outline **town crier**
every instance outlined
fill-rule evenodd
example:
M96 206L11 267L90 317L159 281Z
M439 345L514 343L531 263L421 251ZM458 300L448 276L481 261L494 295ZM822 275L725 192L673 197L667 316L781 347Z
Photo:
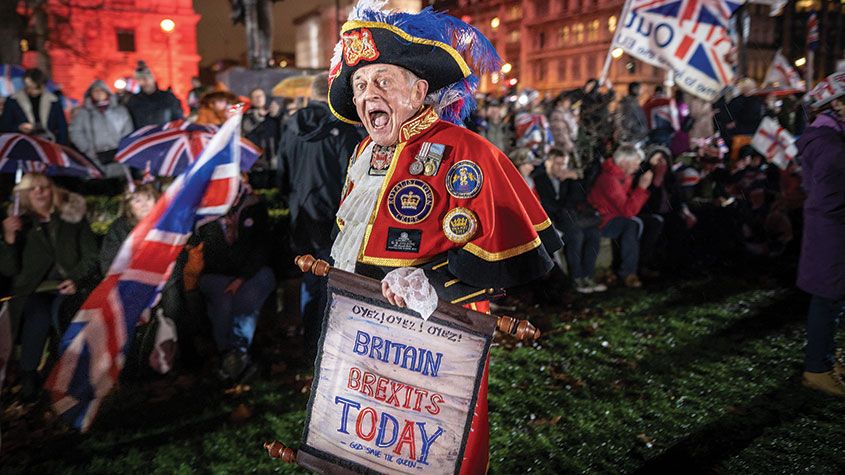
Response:
M362 123L369 134L357 147L350 163L337 219L339 231L330 253L337 268L382 280L382 292L391 303L411 308L427 319L440 299L488 312L490 297L503 294L505 289L541 278L553 267L552 254L563 245L541 206L507 156L484 139L459 125L473 109L478 74L498 70L501 61L489 41L475 28L451 16L426 9L417 14L381 11L381 3L359 3L342 28L329 74L329 107L340 120L355 124ZM485 473L488 461L487 378L485 369L460 473Z

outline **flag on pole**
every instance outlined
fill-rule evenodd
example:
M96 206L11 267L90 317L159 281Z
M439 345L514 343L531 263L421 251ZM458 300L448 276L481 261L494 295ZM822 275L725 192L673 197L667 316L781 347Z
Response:
M762 87L764 89L768 87L789 90L804 91L804 82L798 73L784 56L781 50L778 50L775 55L771 64L766 74Z
M819 41L819 29L818 20L816 12L812 12L808 18L807 27L808 28L807 35L807 49L810 51L816 51L818 47Z
M61 341L61 355L44 386L51 395L54 410L73 426L83 431L89 428L103 399L114 385L123 367L125 352L131 341L133 331L143 311L150 307L170 276L175 261L192 232L196 220L203 217L224 215L236 198L239 186L240 134L241 115L237 114L226 122L193 164L173 182L148 216L137 225L123 244L106 277L90 295L67 329Z
M768 159L782 169L786 169L788 165L797 155L797 149L795 145L795 138L779 124L777 120L770 117L765 117L761 122L752 139L751 145Z
M734 77L733 65L735 54L735 49L730 29L730 18L745 0L627 0L626 5L627 14L610 49L620 47L630 55L648 63L670 70L674 75L675 83L687 92L708 101L714 100L725 86L731 83Z

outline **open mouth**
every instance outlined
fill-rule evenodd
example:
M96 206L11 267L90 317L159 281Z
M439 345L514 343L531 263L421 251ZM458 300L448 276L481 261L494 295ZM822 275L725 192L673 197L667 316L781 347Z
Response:
M388 124L389 120L389 116L387 112L383 110L375 109L368 112L368 116L370 123L374 129L378 130L386 128Z

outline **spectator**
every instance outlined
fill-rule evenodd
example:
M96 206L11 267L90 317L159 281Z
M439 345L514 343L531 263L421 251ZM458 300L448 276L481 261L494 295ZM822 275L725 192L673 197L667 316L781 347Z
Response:
M543 207L562 237L569 275L577 292L582 293L602 292L608 289L603 285L592 280L600 245L599 216L595 209L587 202L588 185L579 172L569 168L570 157L568 152L554 147L550 152L544 166L537 169L532 176L537 194Z
M509 156L511 161L528 184L529 188L534 189L534 181L531 174L535 171L535 167L543 161L538 159L530 149L524 147L520 147L513 150Z
M633 82L628 85L628 95L621 99L618 107L617 116L617 127L620 142L637 144L645 140L648 135L648 123L644 111L639 102L639 98L641 86L639 82Z
M570 95L562 95L556 100L555 105L550 115L549 121L555 145L570 154L576 153L576 142L578 135L578 109L573 106Z
M625 286L635 288L641 287L641 282L637 274L642 226L635 218L649 197L648 188L652 183L653 172L649 170L642 173L636 187L632 188L633 175L638 171L643 158L639 150L629 145L620 145L612 157L602 163L602 170L589 194L589 201L597 210L601 217L600 229L603 237L610 238L618 241L621 257L621 261L618 272Z
M505 116L507 112L507 108L498 100L494 100L489 102L486 108L486 128L480 133L484 137L500 150L507 154L511 149L513 141L513 131L510 123L505 120Z
M192 77L191 82L192 87L188 94L187 101L190 113L193 114L197 113L200 104L199 103L200 98L205 94L205 88L202 84L199 77Z
M231 106L239 103L239 97L229 91L221 90L217 90L203 95L200 99L200 104L195 121L195 123L203 125L211 125L220 126L230 117L235 113Z
M80 196L56 189L50 179L41 174L27 173L15 188L23 213L19 215L11 214L3 221L3 239L0 243L0 273L13 279L13 296L10 305L12 335L16 335L20 326L22 384L21 397L26 403L36 400L40 391L40 377L37 371L51 327L59 334L60 310L75 305L75 300L66 300L87 288L96 272L97 248L96 239L85 218L85 200Z
M170 91L163 91L159 89L153 74L144 61L138 61L135 72L135 76L141 89L128 100L127 107L132 117L135 129L150 125L160 125L170 121L184 118L181 103Z
M237 200L226 215L197 229L195 240L202 246L203 268L199 281L199 289L204 298L216 345L223 356L219 370L219 375L224 382L242 381L255 373L249 353L260 311L265 301L275 288L275 276L268 265L271 239L267 206L251 189L246 182L242 182Z
M728 102L727 109L730 119L726 126L731 135L731 161L735 162L738 157L739 150L745 145L749 144L764 115L765 103L761 97L754 95L757 87L755 81L749 78L743 78L737 84L739 95Z
M823 111L804 132L797 144L805 178L804 185L807 195L804 207L804 233L799 265L797 284L801 289L811 294L807 326L807 341L803 385L840 397L845 397L845 367L835 359L836 346L834 339L840 318L845 312L845 210L845 167L843 163L845 151L845 86L834 74L817 86L810 95L817 100L812 106ZM830 87L829 91L820 89Z
M46 89L47 77L40 69L27 69L24 74L24 89L13 94L6 100L0 120L0 132L10 132L21 133L38 137L66 145L68 144L68 127L60 98Z
M715 113L713 104L703 99L690 95L687 99L689 110L689 116L691 120L691 128L689 132L690 141L694 141L697 139L706 139L714 134L714 117Z
M121 138L133 132L132 120L126 107L118 103L117 98L103 80L95 80L85 93L83 105L77 108L73 114L73 119L70 125L70 138L74 145L83 153L90 158L102 164L112 163Z
M580 94L580 130L584 132L592 149L601 149L603 144L612 136L612 124L609 118L609 106L615 98L615 92L609 79L604 83L608 91L603 94L599 91L601 84L595 79L589 79Z
M674 99L668 96L663 86L659 85L655 87L654 94L649 98L643 106L644 112L648 121L649 133L649 142L669 146L672 136L676 130L680 129L680 120L677 106Z
M273 101L268 104L265 92L260 88L255 88L249 93L250 103L250 109L243 115L242 130L245 137L263 149L262 158L253 166L253 170L267 170L271 168L270 161L277 156L277 150L281 128L280 123L281 109L277 102Z
M324 73L317 76L312 84L311 97L306 107L298 111L289 119L281 141L279 160L280 189L283 195L287 195L291 216L291 236L293 249L299 253L310 253L316 257L329 261L332 242L332 232L344 182L348 161L361 137L354 126L339 121L331 112L326 102L328 94L328 76ZM300 303L306 334L306 342L310 353L315 354L321 326L323 309L326 301L325 283L309 272L303 278Z
M148 184L139 187L133 191L126 192L123 197L119 216L111 223L103 240L100 252L100 269L103 275L106 275L121 246L137 223L152 211L159 196L158 192L152 185Z

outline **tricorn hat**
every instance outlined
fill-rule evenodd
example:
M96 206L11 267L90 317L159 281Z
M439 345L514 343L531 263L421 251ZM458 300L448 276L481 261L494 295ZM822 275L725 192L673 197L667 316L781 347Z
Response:
M429 83L429 93L436 111L445 120L460 124L475 107L474 93L478 85L478 78L475 74L498 70L501 61L492 44L475 28L452 16L434 11L429 7L416 14L381 10L384 2L363 0L351 11L349 19L341 28L341 38L335 48L330 69L328 103L335 116L346 122L357 124L360 120L352 100L351 77L358 69L371 64L391 64L408 70ZM470 64L464 59L465 55L470 58Z

